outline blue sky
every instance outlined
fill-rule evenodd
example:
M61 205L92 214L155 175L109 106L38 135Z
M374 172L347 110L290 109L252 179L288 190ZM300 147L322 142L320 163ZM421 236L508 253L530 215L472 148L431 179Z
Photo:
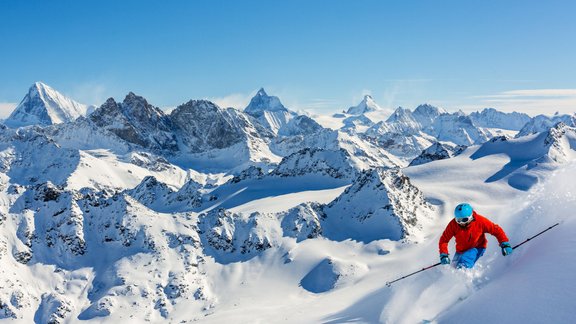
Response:
M279 97L289 108L311 110L323 113L339 111L357 103L368 92L381 106L414 108L418 104L428 102L451 110L475 110L491 106L505 110L523 111L531 114L576 111L576 1L570 1L314 1L216 1L30 1L0 0L0 109L8 110L19 102L34 81L42 81L78 101L90 104L101 104L108 96L121 100L129 90L141 95L158 107L172 107L191 99L206 98L241 108L260 87Z

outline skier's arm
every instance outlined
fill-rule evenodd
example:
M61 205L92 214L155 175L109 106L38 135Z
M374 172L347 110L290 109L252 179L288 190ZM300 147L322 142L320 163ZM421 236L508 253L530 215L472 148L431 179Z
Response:
M440 238L439 243L439 253L442 254L448 254L448 244L454 235L453 221L447 225L447 226Z
M500 245L504 242L509 242L509 240L507 236L503 230L500 226L488 220L485 223L485 231L492 235L496 237Z

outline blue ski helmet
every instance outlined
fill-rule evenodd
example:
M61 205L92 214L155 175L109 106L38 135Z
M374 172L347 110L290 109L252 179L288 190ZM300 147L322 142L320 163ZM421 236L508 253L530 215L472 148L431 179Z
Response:
M471 216L473 212L473 209L471 205L467 203L462 203L458 205L457 205L454 212L455 218L466 218Z

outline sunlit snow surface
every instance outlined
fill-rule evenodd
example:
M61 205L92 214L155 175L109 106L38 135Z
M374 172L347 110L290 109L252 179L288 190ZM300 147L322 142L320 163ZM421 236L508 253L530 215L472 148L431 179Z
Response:
M475 194L462 185L463 193L455 196L454 201L458 201L466 195L470 201L476 201L479 210L501 225L507 232L513 245L560 221L558 226L520 247L511 256L503 257L494 238L490 238L488 251L473 270L457 270L447 266L440 266L395 283L390 287L386 287L386 282L437 262L437 240L441 229L448 220L448 211L438 223L438 227L426 243L412 246L405 246L385 240L364 245L348 241L337 243L321 239L305 241L289 249L289 257L295 261L286 264L277 256L269 254L260 259L232 266L220 288L228 296L221 300L221 309L202 320L208 322L234 321L239 322L340 323L344 322L365 323L490 323L570 323L576 319L572 304L576 294L571 284L576 270L575 239L576 222L572 215L576 205L576 164L570 164L558 170L543 184L538 185L525 195L517 195L505 189L480 191ZM312 272L326 271L326 279L333 273L324 260L328 257L367 266L369 271L337 288L320 293L313 293L297 287L297 283ZM454 181L445 193L448 197L459 191ZM331 282L322 282L318 288L331 287ZM441 193L441 185L436 186L437 193ZM378 254L383 250L391 254Z

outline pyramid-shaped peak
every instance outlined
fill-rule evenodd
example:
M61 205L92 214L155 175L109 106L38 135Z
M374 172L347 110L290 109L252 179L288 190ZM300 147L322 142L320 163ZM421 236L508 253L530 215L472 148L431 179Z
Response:
M45 100L45 99L62 97L65 98L65 96L64 96L54 89L43 82L37 81L32 84L29 89L29 96L34 97L39 97Z
M68 122L72 121L81 116L86 116L88 106L76 102L60 93L49 86L42 82L38 81L33 83L30 87L26 95L20 103L6 120L5 124L11 127L18 127L32 125L49 125Z
M360 115L369 112L375 111L379 111L384 110L379 106L378 106L371 95L367 94L366 94L358 105L350 107L346 112L347 114L356 115Z
M269 96L264 89L265 88L260 88L256 94L251 100L247 107L244 110L244 112L255 117L258 117L264 114L264 111L272 111L270 112L279 111L288 111L287 107L284 107L279 98L275 96Z

